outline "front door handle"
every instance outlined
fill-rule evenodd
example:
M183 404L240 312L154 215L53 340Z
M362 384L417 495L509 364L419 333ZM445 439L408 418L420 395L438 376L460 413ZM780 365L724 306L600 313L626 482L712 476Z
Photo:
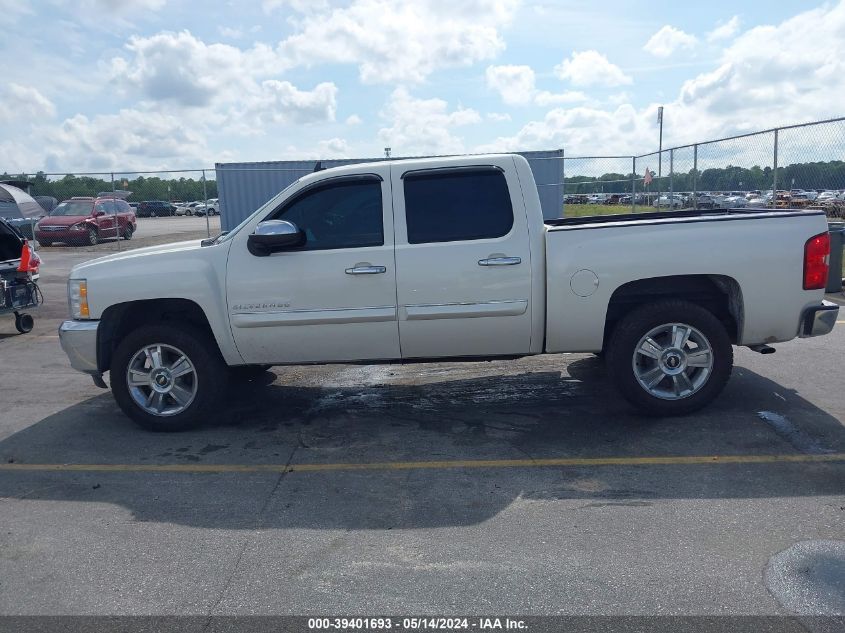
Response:
M347 268L345 271L345 274L356 275L382 274L386 272L386 266L356 266L351 268Z
M521 257L493 257L479 260L478 261L479 266L504 266L517 265L521 263Z

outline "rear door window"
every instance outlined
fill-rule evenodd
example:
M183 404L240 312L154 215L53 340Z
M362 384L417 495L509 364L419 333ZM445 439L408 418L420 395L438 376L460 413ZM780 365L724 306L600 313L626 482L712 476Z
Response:
M510 195L504 174L501 169L493 167L480 167L410 172L403 175L408 242L412 244L474 240L496 238L507 235L513 226L514 218Z

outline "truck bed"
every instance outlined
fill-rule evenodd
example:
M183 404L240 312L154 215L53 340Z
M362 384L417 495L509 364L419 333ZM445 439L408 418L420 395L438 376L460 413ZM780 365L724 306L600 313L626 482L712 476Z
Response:
M789 217L797 215L825 215L823 211L807 211L796 209L775 209L720 208L705 210L696 210L692 209L638 213L616 214L570 218L548 219L543 221L547 227L598 228L603 225L617 226L627 224L649 224L674 223L688 221L727 220L738 220L761 219L768 217Z
M705 277L725 290L733 299L738 314L736 342L741 345L768 344L792 339L798 334L804 309L823 301L823 290L803 290L803 265L805 242L828 229L823 211L752 209L715 209L670 211L553 220L545 222L547 273L547 351L598 351L603 344L606 313L617 289L628 283L667 277Z

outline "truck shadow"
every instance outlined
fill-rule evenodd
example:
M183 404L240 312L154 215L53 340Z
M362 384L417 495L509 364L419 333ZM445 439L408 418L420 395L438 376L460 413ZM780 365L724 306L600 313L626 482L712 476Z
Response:
M125 471L99 472L0 470L0 497L114 504L126 508L138 522L174 522L197 527L245 529L266 528L360 529L419 528L479 524L515 503L577 502L572 508L584 510L618 505L648 508L663 499L753 498L841 494L845 486L845 462L767 463L520 467L463 467L298 471L295 465L388 462L710 455L845 454L845 432L840 421L780 385L739 366L721 399L699 414L677 419L650 419L635 415L607 384L600 361L586 357L567 364L565 373L545 368L511 375L467 377L451 381L449 370L426 369L426 383L326 387L268 384L274 376L235 387L227 408L205 428L176 435L146 433L136 428L116 407L109 393L97 396L51 416L0 442L0 460L5 464L125 464ZM144 472L132 467L145 464L224 465L281 465L291 463L294 472Z

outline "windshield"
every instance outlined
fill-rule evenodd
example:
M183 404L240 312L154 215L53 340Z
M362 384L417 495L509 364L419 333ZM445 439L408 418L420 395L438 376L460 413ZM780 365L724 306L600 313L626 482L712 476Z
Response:
M59 204L49 215L52 216L87 216L91 214L93 206L93 201L67 201Z

